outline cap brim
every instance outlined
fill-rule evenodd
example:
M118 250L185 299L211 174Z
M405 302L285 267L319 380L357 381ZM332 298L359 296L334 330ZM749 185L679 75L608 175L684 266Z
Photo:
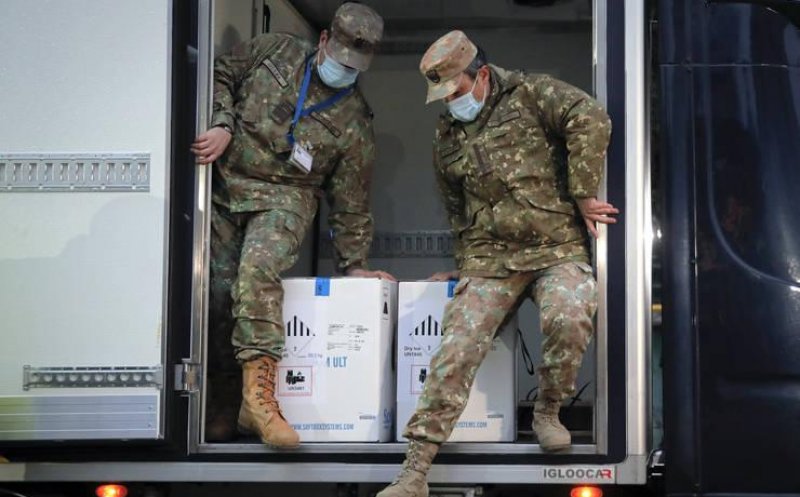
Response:
M360 71L366 71L369 67L374 54L370 50L369 52L356 50L343 44L334 37L330 37L328 41L326 49L327 53L335 59L339 63L349 67L354 68Z
M426 101L426 104L442 99L456 92L458 88L458 82L455 78L450 80L436 84L429 83Z

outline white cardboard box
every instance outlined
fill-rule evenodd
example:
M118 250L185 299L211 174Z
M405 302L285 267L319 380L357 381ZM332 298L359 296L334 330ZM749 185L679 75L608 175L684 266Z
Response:
M442 336L442 320L445 306L452 298L455 282L404 282L399 284L397 364L397 440L403 440L402 433L407 422L415 410L432 357L439 348ZM470 394L468 403L449 440L457 442L513 442L516 437L516 317L498 335L478 372Z
M286 341L283 358L279 364L277 396L287 420L298 432L302 442L385 442L391 439L394 414L393 338L396 325L397 283L374 279L348 278L300 278L284 280L284 314Z

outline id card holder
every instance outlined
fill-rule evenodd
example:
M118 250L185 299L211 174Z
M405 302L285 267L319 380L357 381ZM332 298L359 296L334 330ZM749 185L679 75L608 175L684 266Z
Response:
M301 170L307 174L312 171L313 157L303 146L296 142L294 143L288 162Z

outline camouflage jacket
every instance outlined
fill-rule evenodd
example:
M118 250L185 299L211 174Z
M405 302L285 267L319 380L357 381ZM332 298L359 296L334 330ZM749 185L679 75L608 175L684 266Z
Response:
M528 75L491 66L491 92L482 111L474 122L462 123L445 114L440 120L434 143L434 163L440 189L454 234L457 265L464 275L492 277L504 276L516 271L538 270L565 260L588 261L589 247L588 234L574 199L595 196L602 176L606 151L610 137L611 123L606 113L598 103L581 90L546 75Z
M234 131L232 141L214 168L214 201L226 206L233 212L259 211L278 208L292 211L305 216L314 214L323 190L331 207L329 217L340 268L365 267L374 228L369 206L369 193L375 152L371 110L358 89L329 107L301 119L294 130L295 139L313 155L313 170L308 174L286 161L292 148L287 137L301 85L307 59L315 50L309 42L288 34L265 34L235 47L231 54L221 56L215 61L213 114L211 126L225 125ZM323 101L337 92L321 82L315 69L304 107Z

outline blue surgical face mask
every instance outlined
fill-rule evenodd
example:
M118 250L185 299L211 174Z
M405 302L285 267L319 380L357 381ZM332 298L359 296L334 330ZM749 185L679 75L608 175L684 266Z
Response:
M357 69L347 67L334 60L330 55L326 54L322 63L318 63L317 68L319 76L326 85L333 88L344 88L352 85L356 82L359 72Z
M483 101L478 102L473 93L477 84L477 76L471 90L466 94L452 100L446 104L451 115L456 119L463 122L470 122L475 120L482 109L484 105L486 97L485 91Z

